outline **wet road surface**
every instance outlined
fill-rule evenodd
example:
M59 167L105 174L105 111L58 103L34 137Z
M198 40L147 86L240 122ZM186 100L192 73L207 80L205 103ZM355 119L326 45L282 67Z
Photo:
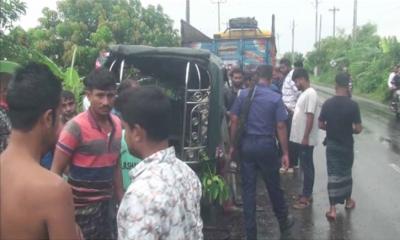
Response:
M325 153L325 147L321 144L314 149L315 179L314 192L313 196L314 202L310 208L302 210L297 210L290 207L294 202L294 196L301 192L301 170L296 170L294 174L282 174L282 183L290 208L290 212L294 216L296 223L291 232L289 239L318 239L391 240L400 239L400 122L395 120L395 116L385 106L355 97L361 108L364 130L362 134L355 137L355 160L353 168L353 197L357 204L356 209L347 212L342 204L337 206L338 213L337 220L331 223L326 220L325 214L329 206L327 191L327 177ZM277 223L272 211L263 181L259 178L258 183L257 210L258 239L280 239ZM219 229L226 229L228 239L244 239L244 226L241 212L234 214L222 214L217 224ZM331 95L331 90L324 88L318 88L321 102ZM321 130L320 137L321 143L326 134ZM215 235L206 237L206 239L220 239Z

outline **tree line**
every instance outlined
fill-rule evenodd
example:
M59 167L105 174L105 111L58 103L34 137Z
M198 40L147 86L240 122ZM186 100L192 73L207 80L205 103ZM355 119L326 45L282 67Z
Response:
M354 37L348 35L341 31L338 36L325 38L321 42L316 44L314 50L306 54L305 66L312 72L317 66L319 74L313 78L317 82L325 84L333 85L336 73L340 71L348 71L352 78L353 82L353 90L356 94L360 94L381 102L387 101L389 97L387 84L388 76L394 66L400 63L400 41L395 37L380 37L377 33L377 26L369 23L358 28Z
M178 31L173 28L173 22L170 17L165 14L161 6L152 6L144 7L139 0L58 0L56 10L44 8L37 27L27 30L13 25L22 14L26 14L26 4L21 0L3 0L1 4L0 25L3 29L0 33L0 59L8 59L16 62L23 63L29 60L38 60L52 65L60 77L69 80L64 83L69 88L73 88L75 84L79 84L79 76L84 76L92 69L100 51L106 49L108 45L113 43L124 44L139 44L157 46L179 46L180 38ZM332 85L336 73L345 69L351 74L355 93L366 95L380 101L387 101L387 77L393 66L400 63L400 43L396 37L380 37L377 33L377 27L372 24L367 24L358 28L354 37L342 31L335 37L327 37L315 45L313 50L307 53L305 57L299 53L295 53L294 60L304 60L305 67L311 72L318 68L318 75L313 77L316 82ZM283 55L291 60L291 53ZM76 87L75 92L80 90Z

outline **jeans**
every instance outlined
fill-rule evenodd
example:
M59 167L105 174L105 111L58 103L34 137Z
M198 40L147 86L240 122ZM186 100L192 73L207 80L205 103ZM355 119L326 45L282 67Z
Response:
M296 143L289 141L290 139L291 129L293 117L293 113L290 113L289 111L288 118L286 121L287 128L288 134L287 133L288 141L289 159L289 167L292 168L295 166L297 166L299 163L298 159L299 157L299 147Z
M304 146L299 144L298 146L299 148L299 152L300 164L303 171L304 176L303 183L303 191L302 196L308 198L312 196L313 190L314 180L315 176L315 172L313 160L313 154L314 146Z
M241 168L243 204L245 222L246 234L248 240L252 239L256 239L257 235L256 218L256 192L257 172L260 172L266 185L275 215L279 223L283 223L286 219L288 214L288 210L282 189L280 185L280 176L279 172L280 164L277 148L274 139L269 139L268 137L252 136L246 136L242 144L241 151Z

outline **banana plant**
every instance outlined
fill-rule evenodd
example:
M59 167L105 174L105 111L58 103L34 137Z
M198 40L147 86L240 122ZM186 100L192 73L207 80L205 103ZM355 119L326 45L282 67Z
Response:
M74 67L76 56L77 50L77 46L75 46L72 58L70 67L68 67L65 71L49 58L41 53L35 50L31 50L32 52L33 58L42 63L48 66L53 73L55 75L63 81L64 89L71 91L75 96L76 101L81 104L81 93L83 89L83 84L80 77L78 73Z

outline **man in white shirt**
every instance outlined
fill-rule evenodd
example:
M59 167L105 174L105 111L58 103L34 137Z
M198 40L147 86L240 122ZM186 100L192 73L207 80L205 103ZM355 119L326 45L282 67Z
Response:
M129 173L132 181L124 196L119 209L117 218L118 226L118 240L145 240L149 239L170 240L203 240L202 228L203 226L200 214L200 201L202 193L201 184L196 174L187 164L176 158L174 148L168 145L169 128L171 119L171 106L169 100L158 87L142 87L123 92L119 97L116 104L117 110L121 113L124 127L126 132L125 139L131 154L143 160Z
M400 64L394 67L392 72L389 74L388 81L388 87L390 90L395 89L396 89L396 87L393 82L393 80L396 75L400 70Z
M391 102L390 107L392 110L393 111L395 111L395 105L394 94L397 89L397 87L395 83L394 84L394 80L396 76L396 75L400 75L400 64L394 67L392 72L389 75L387 84L388 84L389 91L390 95Z
M302 91L295 108L293 118L291 129L290 141L299 144L299 157L301 166L304 174L303 191L294 207L294 208L301 209L306 208L311 205L314 180L314 175L313 152L314 148L317 144L318 138L318 96L316 91L310 87L310 83L308 74L306 70L302 68L294 70L293 75L293 79L295 82L298 89Z
M290 133L293 116L294 110L296 106L297 101L301 92L297 88L295 83L292 79L292 76L295 69L291 69L291 62L287 59L284 58L280 60L280 70L284 77L284 80L282 88L282 99L285 105L288 112L288 118L287 122L288 136L290 139L291 131ZM293 167L296 167L298 164L298 146L292 142L289 142L289 157L290 163L287 172L293 173ZM285 171L282 167L281 172Z

